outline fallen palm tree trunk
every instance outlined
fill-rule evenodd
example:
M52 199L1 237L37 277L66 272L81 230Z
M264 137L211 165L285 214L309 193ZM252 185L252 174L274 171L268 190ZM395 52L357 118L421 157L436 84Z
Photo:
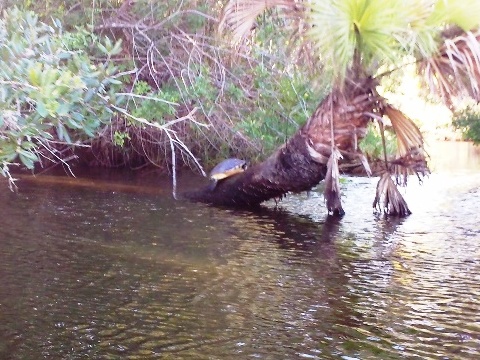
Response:
M213 191L208 187L192 192L184 194L188 199L217 205L250 207L258 205L266 200L283 197L287 192L299 192L308 190L324 179L327 169L326 165L315 161L309 153L307 146L307 136L304 131L300 131L262 163L250 167L244 172L219 182Z
M397 128L402 123L402 129L407 128L414 136L397 136L401 150L400 157L392 162L392 170L386 176L404 175L428 172L423 150L423 139L412 121L394 109L375 90L376 83L374 79L368 78L349 87L333 90L328 97L323 100L307 123L282 146L263 162L255 165L243 172L220 182L214 190L206 188L184 194L187 199L216 205L233 206L256 206L269 199L280 199L290 192L294 193L309 190L325 179L325 198L328 212L342 216L344 212L342 207L339 178L339 162L342 158L349 159L360 159L369 173L368 163L358 147L358 142L365 136L368 123L373 120L383 123L383 116L389 117ZM393 181L387 182L383 176L383 184L389 184L389 190L382 186L377 187L375 206L384 204L384 212L393 215L407 216L409 211L397 211L397 209L409 209L403 197L391 188L397 186ZM397 195L388 197L387 201L379 202L386 190ZM414 159L407 154L414 153L419 155ZM386 167L391 167L387 162Z
M346 154L351 152L356 146L358 134L364 134L369 118L357 110L364 105L359 102L356 106L346 106L347 98L340 92L333 91L319 106L308 122L293 136L262 163L252 166L244 172L220 182L213 192L207 188L184 194L189 199L216 205L239 206L255 206L269 199L279 199L290 192L294 193L309 190L328 176L331 183L334 172L330 171L332 163L329 159L333 150L332 144L339 147L339 151ZM340 201L331 200L335 206L329 207L329 211L340 214L344 213ZM357 88L351 94L362 93L363 100L371 103L370 96L363 89ZM339 182L337 177L333 183ZM335 117L335 127L332 126ZM362 128L359 133L356 128ZM354 116L357 120L352 122ZM340 194L337 194L339 200Z

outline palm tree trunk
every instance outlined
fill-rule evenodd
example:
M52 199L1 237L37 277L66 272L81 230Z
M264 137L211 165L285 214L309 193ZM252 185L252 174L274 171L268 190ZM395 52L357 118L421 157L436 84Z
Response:
M327 165L315 161L309 153L307 146L308 137L303 128L299 131L262 163L251 166L244 172L219 182L213 192L206 187L197 191L184 194L187 199L218 205L231 206L252 207L270 199L283 197L287 192L299 192L309 190L325 178Z
M333 90L320 104L308 122L301 128L284 144L262 163L249 167L246 171L218 183L214 191L207 188L184 194L188 199L217 205L251 207L270 199L281 198L289 192L296 193L309 190L326 177L327 173L327 164L334 148L338 149L344 157L358 156L357 145L359 140L365 136L367 123L371 117L364 115L364 108L371 109L375 101L372 90L374 83L370 79L361 86L352 86Z

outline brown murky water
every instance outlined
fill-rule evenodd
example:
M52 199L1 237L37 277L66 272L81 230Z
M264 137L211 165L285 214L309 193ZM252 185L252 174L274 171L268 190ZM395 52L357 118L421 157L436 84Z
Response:
M458 155L451 164L443 161L454 151L448 148L444 156L435 157L437 172L419 186L414 178L404 194L414 214L405 219L385 218L373 215L371 207L377 179L346 178L344 185L345 217L341 220L328 218L320 191L288 197L277 211L271 206L256 212L226 210L171 200L169 192L152 191L151 183L138 192L133 180L117 176L110 180L122 181L122 185L112 187L23 181L18 194L10 193L4 185L0 189L0 277L0 359L304 359L479 359L480 352L480 156L474 148L467 146L473 160L465 161L457 143Z

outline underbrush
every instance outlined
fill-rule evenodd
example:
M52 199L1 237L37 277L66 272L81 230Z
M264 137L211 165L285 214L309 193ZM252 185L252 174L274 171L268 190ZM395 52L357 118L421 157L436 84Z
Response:
M366 135L360 142L359 146L362 151L370 162L384 159L384 154L383 143L381 133L379 129L377 124L372 122L368 126ZM386 130L385 133L385 142L386 152L387 158L393 158L397 150L396 138L393 132Z
M217 3L212 7L191 2L115 1L99 1L93 9L91 2L72 3L63 0L55 6L42 3L25 2L25 8L33 8L46 22L27 23L29 29L39 27L49 30L37 36L42 39L32 43L27 34L11 26L9 48L15 48L19 42L25 45L11 58L5 58L4 62L19 62L24 68L14 77L22 83L23 95L13 96L2 108L2 115L16 113L18 120L0 123L1 134L0 155L5 175L12 165L21 164L31 169L39 165L45 167L59 163L68 163L77 156L91 164L112 167L126 166L134 168L150 165L165 167L185 165L200 169L199 163L211 166L222 158L236 156L253 162L261 160L287 139L304 123L325 94L326 88L313 82L285 50L288 39L282 33L283 24L266 28L257 34L256 41L233 48L218 36L216 28L221 6ZM53 66L57 76L44 83L32 84L44 95L38 98L29 93L29 75L34 68L44 73L48 59L56 58ZM57 20L54 27L45 23L64 10L63 29ZM3 92L10 78L3 75ZM74 79L66 83L62 80L67 74ZM26 131L19 133L14 127L18 126Z
M72 149L76 147L88 146L89 141L105 126L109 124L113 114L113 109L121 105L123 99L118 95L118 86L122 83L117 79L118 70L110 59L121 51L120 43L114 43L106 39L91 47L89 52L80 52L70 48L64 41L65 37L59 21L55 21L51 26L39 21L37 16L31 12L23 12L15 8L4 12L0 24L0 123L0 172L13 183L13 178L10 173L11 167L22 167L33 170L35 166L46 166L60 162L67 164L72 157Z
M480 107L477 103L476 105L468 105L454 112L453 117L453 124L454 128L460 131L462 135L463 140L471 141L476 145L480 144Z

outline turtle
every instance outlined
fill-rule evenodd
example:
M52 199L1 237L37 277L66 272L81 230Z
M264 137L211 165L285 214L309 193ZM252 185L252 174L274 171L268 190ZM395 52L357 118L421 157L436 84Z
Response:
M236 174L243 172L247 169L247 161L235 158L229 158L224 160L218 164L211 170L210 175L211 185L210 183L209 188L212 192L215 188L219 180L222 180Z

